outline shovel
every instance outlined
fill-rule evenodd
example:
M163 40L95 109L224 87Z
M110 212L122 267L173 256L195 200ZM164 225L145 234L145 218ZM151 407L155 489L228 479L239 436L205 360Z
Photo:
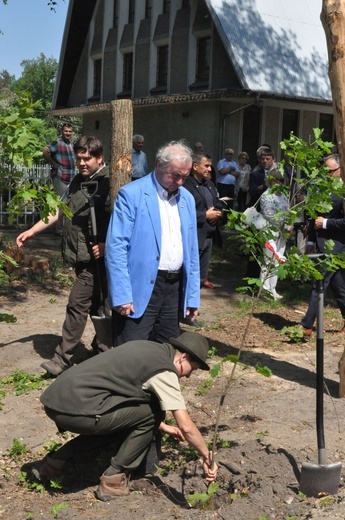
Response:
M341 462L331 464L327 464L325 447L323 413L324 379L324 349L323 326L324 292L324 280L316 280L317 288L317 328L316 351L316 420L318 455L318 464L303 463L300 478L300 491L309 497L314 497L318 498L325 494L333 495L337 493L339 488L340 476L342 466ZM313 259L320 258L326 255L307 255Z
M99 309L99 315L91 316L98 340L109 348L113 348L112 333L112 317L106 314L104 294L102 288L101 274L98 261L96 261L96 267L101 301ZM94 203L94 197L98 189L98 181L81 182L81 190L85 197L89 200L90 204L91 225L92 231L92 241L94 244L98 244L97 229L96 217Z

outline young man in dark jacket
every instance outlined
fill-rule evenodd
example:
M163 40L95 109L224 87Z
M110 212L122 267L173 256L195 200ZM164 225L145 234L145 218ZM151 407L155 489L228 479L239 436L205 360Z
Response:
M98 267L101 274L101 282L104 287L103 295L106 289L104 259L104 245L110 216L109 207L109 169L104 165L102 144L97 138L84 136L75 143L74 150L79 174L74 177L63 199L73 213L72 219L65 219L62 241L63 258L65 265L74 267L76 275L76 280L71 290L67 306L65 319L62 330L62 341L57 347L52 359L44 362L40 365L50 374L55 377L71 366L71 359L75 348L80 340L85 328L88 314L92 315L97 314L100 303L100 282L98 278ZM50 215L46 224L42 219L30 229L20 234L17 238L18 247L24 246L26 241L55 224L61 215L61 210L54 215ZM93 244L90 210L91 206L90 199L83 191L94 192L93 196L97 225L98 237L98 244ZM108 348L95 337L92 344L94 350L103 351ZM88 187L85 183L93 182Z

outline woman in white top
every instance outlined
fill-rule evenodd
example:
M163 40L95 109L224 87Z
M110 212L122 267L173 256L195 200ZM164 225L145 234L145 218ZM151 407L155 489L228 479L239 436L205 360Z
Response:
M269 293L276 301L283 297L277 293L276 288L278 278L276 274L276 269L279 264L285 261L284 253L286 246L284 231L290 230L290 226L285 225L285 213L288 209L289 204L288 197L281 191L272 191L272 187L278 183L284 185L284 178L280 172L276 170L271 170L268 175L265 182L268 188L262 195L260 200L261 214L269 222L269 230L274 236L265 243L264 256L264 262L261 268L260 278L263 283L263 289Z
M248 206L249 199L248 195L249 189L249 184L251 169L250 165L246 163L249 159L248 153L241 151L238 156L238 165L240 174L237 179L236 188L236 192L238 211L243 212Z

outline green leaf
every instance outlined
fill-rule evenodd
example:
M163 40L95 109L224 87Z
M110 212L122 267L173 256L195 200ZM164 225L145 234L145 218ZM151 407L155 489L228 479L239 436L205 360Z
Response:
M4 313L0 313L0 322L11 323L15 323L17 322L17 318L15 316L8 314Z
M330 240L326 240L324 245L325 253L329 255L332 254L333 250L334 250L335 242L333 240L329 239Z
M212 378L213 378L217 377L221 368L221 364L220 363L215 365L210 369L209 373Z
M272 376L272 372L270 368L266 366L262 366L261 363L257 363L255 366L255 368L256 372L264 376L265 377L270 377Z

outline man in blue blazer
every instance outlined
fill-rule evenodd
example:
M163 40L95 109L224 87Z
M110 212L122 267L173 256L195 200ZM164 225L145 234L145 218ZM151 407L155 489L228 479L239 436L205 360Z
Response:
M109 289L109 304L113 310L114 344L116 346L128 341L140 339L149 339L159 342L164 342L179 335L179 314L183 317L187 315L191 321L195 320L200 302L200 279L195 204L193 197L182 187L192 167L191 149L182 142L171 142L157 151L155 171L145 177L122 187L118 193L107 234L105 255Z

